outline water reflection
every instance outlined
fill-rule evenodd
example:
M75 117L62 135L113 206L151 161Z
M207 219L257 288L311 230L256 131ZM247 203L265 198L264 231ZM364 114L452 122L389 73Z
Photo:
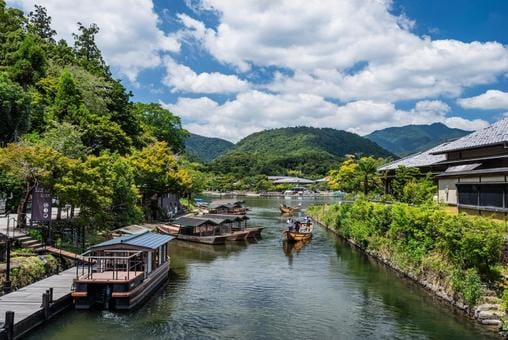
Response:
M177 241L171 245L171 273L168 285L139 310L130 312L69 312L31 335L32 339L184 339L369 339L452 339L485 338L492 335L440 303L418 288L336 238L326 230L316 225L312 241L302 245L287 245L281 242L281 233L286 227L286 217L279 215L277 199L245 198L252 210L250 223L265 226L263 238L253 243L231 243L219 246L196 244ZM301 201L304 206L315 201Z

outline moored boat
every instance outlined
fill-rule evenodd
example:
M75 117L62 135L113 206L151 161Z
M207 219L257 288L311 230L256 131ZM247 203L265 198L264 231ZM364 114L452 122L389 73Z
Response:
M174 236L178 239L186 241L208 244L224 244L228 235L223 234L220 226L214 221L210 219L201 219L190 216L184 216L176 219L170 224L158 228L160 232L169 234Z
M97 306L107 309L132 309L138 306L152 295L162 283L168 279L170 263L168 252L168 242L172 240L172 236L148 232L138 234L128 235L109 240L91 247L83 256L89 258L89 262L76 266L76 278L74 278L72 295L76 309L87 309Z

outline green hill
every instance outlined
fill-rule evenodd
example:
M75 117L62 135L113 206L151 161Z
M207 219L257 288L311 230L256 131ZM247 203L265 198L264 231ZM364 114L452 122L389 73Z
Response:
M377 157L392 157L392 154L371 141L353 133L328 128L290 127L263 131L252 134L239 141L232 150L212 162L211 167L213 171L223 173L231 173L246 176L261 174L270 175L286 173L290 170L299 171L305 175L323 176L332 168L336 167L346 154L355 154L359 156L371 155Z
M365 137L381 146L385 149L399 156L403 156L417 152L426 150L446 141L459 138L471 132L459 129L450 128L441 123L435 123L430 125L410 125L399 127L393 127L375 131Z
M209 162L221 155L225 153L234 147L233 143L223 139L217 138L206 137L191 133L185 140L185 148L187 153L192 156L204 162Z

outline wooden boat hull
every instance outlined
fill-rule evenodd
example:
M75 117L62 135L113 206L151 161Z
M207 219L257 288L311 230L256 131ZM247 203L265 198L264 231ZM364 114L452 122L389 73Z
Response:
M282 214L291 214L297 212L301 210L300 208L284 207L280 206L279 208Z
M207 236L196 236L192 235L178 234L176 237L177 239L187 241L200 243L207 244L224 244L226 240L227 236L223 235Z
M250 232L251 231L245 230L241 231L234 231L231 233L225 234L226 236L226 240L229 241L243 241L247 239Z
M244 229L249 231L247 238L254 238L261 237L261 233L264 228L265 227L247 227L249 228Z
M303 232L289 231L285 231L285 234L287 241L292 243L296 242L307 241L311 239L312 237L312 232Z
M152 296L159 287L168 279L170 263L167 261L154 271L131 291L129 289L133 282L114 283L102 282L80 282L80 280L75 280L76 290L71 294L74 299L75 308L81 310L86 310L98 305L102 305L104 309L119 310L128 310L137 308L145 301ZM107 294L107 300L98 302L99 299L104 299L103 294Z

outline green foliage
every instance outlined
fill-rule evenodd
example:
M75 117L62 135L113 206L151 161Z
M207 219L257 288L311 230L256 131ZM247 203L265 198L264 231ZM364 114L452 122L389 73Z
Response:
M28 285L32 283L42 279L47 276L56 272L58 268L58 262L52 255L44 256L44 259L35 256L23 258L23 260L20 266L12 269L11 279L12 281L12 286L14 289L18 289Z
M419 168L413 167L407 167L402 165L397 167L395 171L395 176L392 182L392 187L394 194L395 198L400 199L403 194L404 188L409 182L417 180L421 175Z
M29 30L33 32L43 39L49 42L54 42L54 37L56 34L56 32L51 26L52 17L48 16L47 12L45 8L41 6L36 4L35 7L35 11L31 11L28 16L29 18Z
M434 272L434 275L448 280L454 291L460 294L469 305L477 304L481 295L482 281L497 279L497 267L501 260L504 243L504 226L490 219L477 217L473 218L465 215L449 215L437 205L431 204L416 206L400 203L389 205L368 202L362 198L351 204L316 205L307 209L307 213L339 231L342 235L353 240L358 244L391 260L404 271L424 276L426 271Z
M377 145L355 134L328 128L296 127L268 130L252 134L243 139L229 152L213 161L209 166L212 171L223 174L232 174L237 177L244 176L254 176L259 174L270 175L284 175L291 171L297 171L303 175L319 178L323 176L331 169L337 167L342 158L349 154L381 156L391 156L391 154Z
M16 139L19 135L28 130L28 120L30 105L30 98L23 90L21 86L10 80L6 73L0 73L0 119L2 123L0 126L0 143L10 142Z
M185 151L192 156L196 157L203 162L209 162L222 155L234 147L234 144L228 141L218 138L211 138L198 135L190 133L188 137L185 140Z
M187 133L181 126L180 118L174 115L169 110L165 109L159 104L151 103L152 104L138 103L134 103L133 110L134 114L141 122L144 131L147 132L158 140L166 142L174 152L178 152L184 149L184 143Z
M375 131L365 137L376 143L385 149L399 156L403 156L422 151L427 150L450 139L457 139L470 133L471 132L458 129L450 128L441 123L436 123L429 125L410 125L399 127L392 127Z
M328 174L328 179L330 187L335 190L340 190L351 193L357 193L362 191L365 196L372 192L379 194L382 188L380 175L376 172L378 167L386 161L382 158L376 159L372 157L362 157L357 160L354 156L350 156L345 161L341 163L337 170L331 170Z
M59 152L66 157L76 159L85 157L88 154L89 150L82 142L83 132L80 128L68 123L64 122L60 124L55 124L45 132L40 141L40 144L51 148Z

